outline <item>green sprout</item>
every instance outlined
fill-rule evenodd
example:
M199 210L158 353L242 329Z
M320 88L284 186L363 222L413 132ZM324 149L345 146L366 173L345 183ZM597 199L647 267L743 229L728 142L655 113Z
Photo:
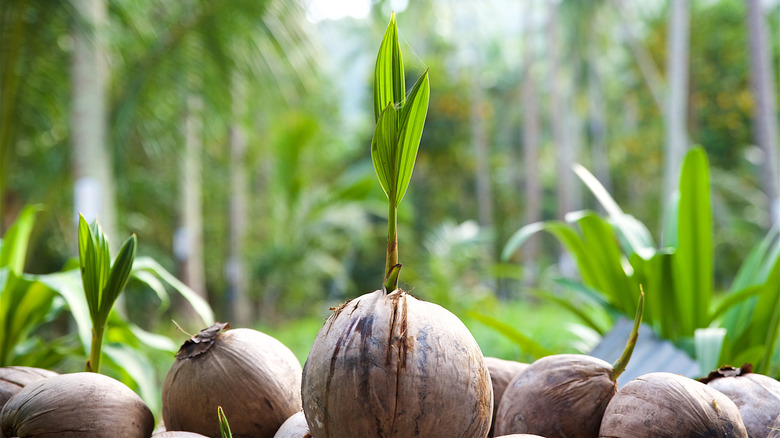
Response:
M371 145L372 159L377 176L389 202L387 253L384 287L388 292L397 289L399 271L401 266L398 261L397 209L408 188L417 154L427 113L429 100L429 79L427 70L420 77L406 96L403 63L398 38L398 32L395 14L392 15L377 56L374 84L374 111L376 126Z
M137 240L134 234L124 242L112 266L108 240L96 220L90 226L80 214L78 231L79 243L79 260L83 286L92 324L92 339L90 355L86 365L86 371L99 372L103 336L108 318L112 308L128 281L135 257Z
M218 415L220 426L220 432L221 438L232 438L232 434L229 425L228 421L223 410L221 406L218 406Z

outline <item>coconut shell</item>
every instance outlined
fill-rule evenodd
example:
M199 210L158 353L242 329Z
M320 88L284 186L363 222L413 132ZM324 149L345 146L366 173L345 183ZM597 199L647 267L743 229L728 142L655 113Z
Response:
M500 436L514 433L527 433L543 435L551 438L560 437L592 437L597 436L604 410L617 389L617 385L612 379L613 366L602 360L591 356L575 354L562 354L544 357L537 360L516 376L507 387L500 402L495 427L495 433Z
M778 415L770 429L770 431L768 435L768 438L780 438L780 415Z
M731 399L739 409L743 422L750 437L755 438L764 438L768 436L775 419L780 413L780 382L765 375L752 373L746 368L723 367L710 374L706 381L707 385L721 392Z
M286 420L274 436L274 438L311 438L303 411L300 411Z
M84 438L119 437L128 438L148 438L152 433L154 426L154 419L151 412L138 395L121 382L101 374L85 373L64 374L46 378L28 384L8 401L0 413L0 437L12 437L35 438L39 437Z
M473 438L486 437L489 429L493 402L489 373L478 345L468 330L457 317L440 306L419 300L400 290L387 294L380 290L357 298L341 306L331 315L317 335L304 367L302 391L305 416L313 438L383 437L388 438L428 437Z
M166 431L164 432L156 433L152 435L152 438L209 438L197 433L190 432L176 431Z
M19 391L28 384L41 379L58 375L56 372L40 368L20 366L12 366L8 367L0 367L0 410L9 398Z
M494 429L499 403L507 386L514 377L529 366L529 364L520 362L501 359L493 357L485 357L485 362L488 368L491 380L493 390L494 400L491 428L488 437L494 436Z
M510 435L504 435L498 436L495 438L546 438L539 435L531 434L512 434Z
M196 432L211 437L219 436L218 406L223 408L234 438L271 438L287 418L301 410L300 388L302 368L291 350L274 338L256 330L241 328L218 333L223 327L205 329L183 345L165 379L162 392L162 414L167 430Z
M663 372L656 372L641 376L625 384L612 399L604 414L599 437L610 438L676 438L680 437L701 438L748 438L747 434L737 407L727 396L698 381L675 374Z

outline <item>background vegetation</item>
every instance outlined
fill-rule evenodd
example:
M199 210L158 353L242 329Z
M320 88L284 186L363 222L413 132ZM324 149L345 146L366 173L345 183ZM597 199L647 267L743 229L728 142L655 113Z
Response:
M579 317L554 301L579 303L565 292L588 282L569 253L552 236L537 234L503 260L500 256L511 236L523 226L589 208L611 226L604 208L570 169L575 161L591 171L620 207L660 239L654 250L665 249L664 212L671 198L664 191L664 175L679 176L680 168L668 165L671 100L683 106L684 151L698 143L706 156L711 211L712 301L718 304L734 286L739 268L768 234L773 222L771 203L779 180L764 170L778 144L762 145L753 133L757 94L751 87L750 6L762 2L771 71L777 71L780 38L778 1L698 0L687 2L689 31L682 59L668 49L678 0L631 2L612 0L373 1L355 2L256 0L76 0L70 1L4 0L0 8L1 130L0 157L0 236L10 228L26 205L42 205L30 234L24 271L32 276L69 270L77 253L77 213L94 206L114 249L134 232L139 259L154 260L208 300L219 319L259 328L287 343L302 361L330 306L382 286L385 249L385 200L371 164L371 81L374 55L391 10L397 11L409 84L427 68L430 73L431 103L412 183L399 212L403 287L418 297L441 304L462 317L488 355L526 361L553 352L589 351L621 309L596 303ZM147 281L130 281L119 310L124 320L180 341L186 338L169 321L176 318L190 333L204 328L186 300L174 298L168 308ZM71 336L54 368L69 369L68 354L80 354L71 317L57 301L22 349ZM109 197L84 204L76 194L84 181ZM675 92L672 62L688 65L683 93ZM84 114L76 102L91 91L97 93ZM751 309L729 320L732 327L751 320ZM150 358L163 371L170 357L157 352ZM353 3L353 8L339 12L337 5ZM770 282L767 296L780 294Z

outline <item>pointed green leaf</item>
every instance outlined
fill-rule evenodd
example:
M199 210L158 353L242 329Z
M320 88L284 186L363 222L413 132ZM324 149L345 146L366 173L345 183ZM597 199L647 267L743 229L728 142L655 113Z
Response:
M107 320L112 307L126 285L131 273L136 252L137 240L136 236L132 235L123 245L111 269L103 294L100 307L101 323Z
M401 110L401 119L398 152L398 176L396 184L397 204L401 202L407 190L412 174L418 151L427 114L429 102L429 76L427 71L418 79L410 93L406 103Z
M713 263L712 226L708 161L705 152L700 148L694 148L689 151L684 160L681 172L679 187L680 198L678 206L678 251L675 257L675 274L678 291L684 292L676 299L680 301L688 301L684 304L692 312L690 324L682 334L686 336L693 336L695 327L705 327L710 323L707 319L712 295L713 283Z
M32 205L24 208L15 221L0 241L1 246L0 251L0 267L4 267L8 266L16 275L22 275L24 267L30 235L35 222L35 218L41 207L36 205Z
M386 106L377 123L372 141L371 154L375 170L383 190L391 202L395 202L397 193L396 190L397 168L396 160L397 146L397 113L392 103Z
M374 107L375 121L378 121L384 108L389 104L401 106L404 104L405 84L403 64L398 38L398 32L395 14L393 13L379 49L375 68L374 91Z
M232 438L232 435L227 418L221 406L218 406L218 417L220 426L220 430L221 438Z

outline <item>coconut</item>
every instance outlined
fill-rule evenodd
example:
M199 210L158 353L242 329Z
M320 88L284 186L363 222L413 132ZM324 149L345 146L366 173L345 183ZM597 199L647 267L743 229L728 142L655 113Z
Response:
M490 437L494 436L494 429L499 403L507 386L514 377L521 371L527 368L530 364L502 359L493 357L485 357L484 359L487 366L491 380L493 391L494 399L491 427L488 436Z
M590 438L598 434L603 414L609 402L617 391L617 379L627 365L636 343L643 310L644 295L640 294L639 301L632 331L623 353L614 365L592 356L577 354L560 354L540 358L514 377L505 390L500 402L496 418L495 435L506 435L514 433L531 433L549 437Z
M495 438L546 438L539 435L531 434L512 434L510 435L504 435L498 436Z
M242 328L220 332L229 326L225 323L217 323L199 333L184 343L165 379L162 392L162 414L167 430L196 432L208 436L219 436L218 406L222 407L230 421L230 428L235 438L250 437L271 438L287 418L301 410L300 386L301 382L301 366L292 351L276 339L259 331Z
M486 437L489 429L493 402L489 373L478 345L468 330L457 317L440 306L416 299L399 288L388 294L381 290L361 296L340 306L328 319L317 335L303 369L303 409L311 434L315 438L383 437L388 438L424 437L473 438Z
M8 367L0 367L0 410L9 398L19 391L28 384L41 379L58 375L56 372L40 368L20 366L12 366Z
M768 438L780 438L780 415L778 415L770 429L770 431L768 435Z
M165 431L163 432L156 433L152 435L152 438L209 438L204 435L198 434L198 433L178 431Z
M746 364L739 368L724 366L712 372L705 378L700 381L721 392L731 399L737 405L749 436L757 438L764 438L768 436L775 418L780 414L780 382L766 375L752 373L752 364Z
M748 436L737 406L728 397L716 390L698 381L672 373L656 372L643 375L625 384L611 400L604 414L599 436L613 438L674 438L678 437L705 438L747 438Z
M286 420L279 429L274 436L274 438L311 438L303 411L300 411Z
M71 374L64 374L38 380L27 385L8 400L0 413L0 437L17 437L32 438L39 437L82 438L120 437L127 438L146 438L151 435L154 427L154 419L150 410L137 394L121 382L101 374L86 372Z

